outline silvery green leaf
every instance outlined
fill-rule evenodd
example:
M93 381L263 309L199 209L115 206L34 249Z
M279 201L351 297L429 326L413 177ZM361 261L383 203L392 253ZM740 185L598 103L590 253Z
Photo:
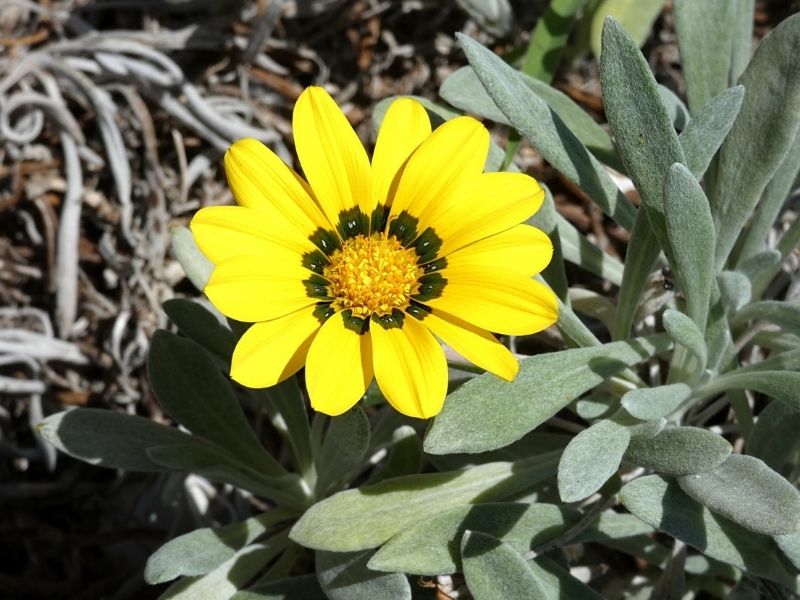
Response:
M785 479L756 457L732 453L722 464L711 470L678 478L678 482L684 492L711 510L752 531L769 535L800 533L800 493Z
M800 533L795 533L791 534L781 535L774 536L774 540L779 547L796 568L800 571Z
M603 162L618 170L623 169L612 140L606 131L583 109L564 93L544 82L529 76L524 73L519 73L521 81L546 103L563 120L565 124L590 151ZM446 79L439 90L439 94L450 104L468 113L475 114L505 125L511 125L508 119L497 106L488 94L472 68L468 66L457 70Z
M777 219L782 207L790 193L800 170L800 128L793 143L777 171L767 186L756 208L752 219L749 225L745 239L740 250L737 264L747 259L765 249L765 242Z
M640 388L626 393L621 400L621 404L632 416L645 421L656 419L669 415L691 396L691 387L683 383L677 383L650 388Z
M746 275L751 282L752 288L752 297L755 299L760 298L762 294L779 269L784 257L779 250L769 249L742 260L736 269Z
M457 544L466 530L478 531L492 535L522 553L526 552L559 536L580 520L581 512L574 508L543 503L524 504L518 503L486 503L456 508L423 520L413 527L401 531L380 548L367 565L372 569L384 571L412 573L431 576L456 573L462 567Z
M733 45L731 58L730 81L736 81L741 76L751 59L753 44L753 31L755 0L731 0L734 6L733 25L733 33L732 37Z
M690 427L668 427L653 437L636 437L632 438L625 456L625 461L669 475L680 475L696 473L710 470L721 464L731 454L731 445L722 437L705 429Z
M680 52L682 70L686 83L688 100L692 113L697 113L712 99L724 91L728 86L731 58L734 6L730 0L707 0L699 2L695 0L677 0L673 7L673 14Z
M713 258L715 234L713 222L706 196L694 176L682 165L676 163L669 169L664 186L664 211L668 240L672 249L671 262L673 270L686 299L688 315L694 320L701 332L705 330L707 319L714 272Z
M764 37L739 81L745 88L745 95L740 114L720 150L718 176L710 199L717 232L716 267L718 271L722 270L741 231L768 183L783 161L793 141L800 122L800 63L795 59L796 49L800 41L800 14L786 19Z
M362 550L377 547L399 532L449 509L479 502L501 499L531 486L528 475L537 468L535 463L521 462L497 462L480 465L461 471L422 474L399 477L361 488L340 492L312 506L295 525L289 536L298 543L312 549L346 552Z
M205 445L202 441L173 428L158 424L146 418L101 409L81 408L55 414L48 417L37 426L39 433L56 447L69 455L95 465L132 471L153 472L173 471L149 459L145 450L151 447L168 444L190 444Z
M574 577L566 570L556 562L545 556L538 556L527 564L543 589L545 594L542 598L563 598L573 600L602 600L603 597L591 588Z
M267 544L254 544L241 549L232 557L207 574L195 577L186 577L178 581L171 586L160 596L160 600L191 600L201 598L213 599L220 598L230 598L238 591L245 587L250 581L275 555L275 550Z
M800 372L772 371L759 371L734 372L725 374L712 381L697 392L697 396L708 397L731 389L750 389L770 396L785 403L794 410L800 410L800 396L797 392L800 387Z
M800 440L796 434L800 429L800 412L789 407L784 402L770 402L759 414L755 424L747 440L746 449L747 453L760 459L773 469L779 473Z
M735 357L733 349L733 342L725 306L718 279L712 285L712 294L710 304L709 316L705 338L708 353L707 368L713 372L718 372L729 365Z
M623 539L652 534L653 528L631 514L614 512L614 510L606 510L585 529L569 541L575 544L579 543L598 542Z
M179 423L195 434L221 446L243 461L271 475L284 474L285 470L265 450L252 430L230 385L211 356L196 343L163 330L157 330L153 337L148 356L148 373L152 388L161 406Z
M683 492L676 482L664 479L656 474L639 478L625 485L620 492L620 500L625 507L639 518L656 528L690 545L709 557L734 566L750 574L778 582L792 589L796 584L796 574L792 565L782 557L769 537L751 532L703 507Z
M677 310L669 309L663 313L662 319L663 325L665 330L675 342L680 344L689 350L700 362L699 371L704 368L707 358L707 351L705 342L702 334L692 319Z
M569 288L569 298L572 306L575 311L592 317L598 320L611 332L615 318L615 313L616 307L612 300L607 297L607 295L583 288Z
M686 160L686 166L695 178L699 181L705 174L709 165L734 123L740 111L745 91L743 86L736 86L725 91L711 100L698 111L680 134L679 138Z
M639 302L643 295L649 278L654 269L659 256L660 248L644 209L640 209L630 236L620 289L617 300L616 319L612 333L612 339L618 340L628 338L636 315Z
M496 600L500 598L511 600L543 599L547 597L547 591L519 553L514 549L493 537L483 533L466 531L461 542L461 552L464 576L470 591L476 600Z
M635 209L617 187L602 165L567 127L562 119L538 96L526 86L519 73L490 51L466 36L456 33L457 37L472 67L491 98L516 129L536 148L549 163L571 181L580 186L598 205L601 209L623 227L631 228L635 215Z
M241 591L231 596L229 600L329 600L322 590L315 574L308 574L256 585L246 590Z
M642 422L626 424L629 430L632 439L637 438L653 438L665 429L667 422L664 417Z
M398 573L382 573L368 568L367 564L370 559L371 551L344 553L317 551L315 555L317 578L328 599L333 600L373 600L380 598L403 600L411 600L412 596L410 585L405 575Z
M620 285L622 282L624 265L619 260L609 255L592 243L575 228L572 224L559 214L557 218L557 227L564 259L583 268L597 276L607 280L615 285Z
M513 15L511 7L508 0L456 0L459 6L473 18L479 26L493 35L500 37L505 35L509 32L513 19Z
M184 298L174 298L164 302L163 308L172 322L177 326L181 333L192 339L205 349L211 352L222 360L225 364L229 364L236 341L233 332L225 326L208 310L198 302Z
M617 470L630 440L630 433L627 428L612 421L604 419L599 421L575 436L566 447L559 463L557 482L560 498L568 503L585 499L600 489Z
M600 76L606 115L614 135L620 155L627 172L640 194L652 231L668 258L671 258L671 248L667 235L664 212L664 182L673 163L686 163L683 151L668 113L660 99L656 82L647 62L635 43L625 32L621 24L611 17L607 17L602 31L603 51L600 57Z
M519 373L513 382L506 382L490 375L482 375L468 382L447 397L443 410L430 422L424 443L425 452L436 454L463 452L481 452L505 446L515 441L554 415L577 397L599 384L607 377L671 347L666 335L660 335L588 348L571 349L521 360Z
M273 426L283 438L291 452L291 457L298 474L305 477L313 467L313 460L311 444L311 433L305 400L296 377L290 377L280 383L269 388L250 391L258 402L264 403L265 409L269 415Z
M662 103L666 109L674 128L679 131L683 130L690 120L689 112L682 100L670 89L660 84L657 87L657 91Z
M772 322L779 326L788 333L800 335L800 305L786 302L776 301L762 301L753 303L743 308L735 316L733 320L733 324L741 324L751 321L760 320Z
M556 324L563 337L571 343L569 345L580 347L593 347L600 346L601 342L582 320L576 315L571 306L557 297L557 305L558 321Z
M608 416L618 408L620 398L603 392L596 391L585 398L582 398L576 401L575 406L576 413L585 420L593 420Z
M318 497L323 496L332 484L340 480L360 465L369 446L370 430L369 421L360 406L357 405L344 414L331 418L329 427L321 448L317 456L317 478L316 492Z
M737 271L723 271L717 277L721 298L727 312L731 313L735 313L750 302L752 291L750 280L746 275Z
M211 275L214 266L202 253L197 246L191 231L187 227L179 226L171 229L171 247L174 255L185 271L187 276L197 290L202 291Z
M368 483L373 484L394 477L419 473L422 467L423 453L421 440L414 429L409 426L405 425L396 429L393 433L391 446L386 464L371 477Z
M556 211L551 191L546 185L541 185L545 192L545 198L540 208L534 216L529 219L528 223L544 231L550 239L553 246L553 253L551 261L541 274L556 295L563 301L568 303L568 285L566 276L562 246L558 229L558 220L560 216Z
M607 17L611 16L618 21L631 37L637 47L641 47L647 39L650 34L653 24L663 8L663 2L659 0L601 0L591 17L590 42L595 57L601 57L605 46L605 41L602 37L603 28Z
M152 585L166 582L181 576L194 576L206 574L234 556L240 550L266 532L268 527L289 517L291 513L278 509L272 509L271 511L245 521L216 528L201 528L175 538L165 544L149 557L145 569L144 575L146 582Z

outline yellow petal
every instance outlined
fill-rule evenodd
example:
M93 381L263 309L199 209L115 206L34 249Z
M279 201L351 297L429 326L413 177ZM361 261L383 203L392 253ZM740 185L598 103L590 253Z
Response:
M361 399L373 377L371 341L369 334L359 334L345 324L345 319L343 313L336 313L327 320L314 338L307 356L305 377L312 408L317 411L333 416L340 415L349 409Z
M508 381L512 381L519 370L519 365L515 356L490 333L453 316L436 310L425 314L422 323L440 339L466 359L476 365Z
M253 209L240 206L214 206L203 208L196 213L190 224L191 229L199 249L215 264L233 256L242 255L263 255L274 256L277 261L278 255L285 257L288 252L295 261L298 255L315 249L314 245L296 229L285 221L269 220L263 213Z
M405 210L415 217L419 217L427 206L439 204L443 199L458 194L473 178L482 172L488 152L490 139L488 131L480 122L470 117L458 117L443 124L424 140L411 156L402 172L390 211L390 220Z
M539 332L557 321L557 300L552 290L539 282L526 278L513 271L497 267L490 269L474 267L445 268L441 273L447 282L440 297L425 301L427 305L455 316L488 331L512 335L525 335Z
M390 204L399 179L400 170L411 154L431 132L431 127L428 113L420 103L410 98L399 98L390 105L386 113L378 134L372 160L372 205Z
M381 391L394 408L405 415L418 418L429 418L435 415L441 410L447 391L447 365L443 350L430 332L420 321L409 315L405 315L401 327L385 328L373 319L370 329L373 347L373 357L376 380Z
M448 267L474 266L488 268L500 267L509 269L527 277L537 274L547 266L552 258L553 248L551 240L542 230L523 224L472 243L446 256Z
M457 249L473 242L508 229L526 220L538 210L544 198L544 192L534 178L521 173L504 173L486 173L473 180L468 189L462 195L450 195L438 204L432 206L420 219L420 229L430 226L443 241L438 256L444 256Z
M356 206L368 217L372 211L372 201L370 193L370 181L371 177L369 159L357 135L338 106L322 87L309 87L300 96L295 105L293 115L293 129L296 148L301 165L317 199L333 226L338 225L341 213Z
M306 237L318 228L331 229L331 225L324 216L317 203L312 197L305 181L262 143L255 139L245 138L234 143L225 154L224 160L226 175L236 202L242 206L256 209L266 213L268 221L277 227L287 220Z
M299 255L294 262L278 261L270 261L264 257L243 255L229 258L216 266L204 290L212 304L225 316L244 322L254 322L265 321L281 317L302 308L316 303L320 299L308 295L307 289L303 282L314 275L301 265Z
M256 323L247 330L236 345L232 358L231 371L231 378L242 385L252 388L263 388L272 386L284 380L298 371L303 365L312 341L321 324L315 315L313 305L277 319Z

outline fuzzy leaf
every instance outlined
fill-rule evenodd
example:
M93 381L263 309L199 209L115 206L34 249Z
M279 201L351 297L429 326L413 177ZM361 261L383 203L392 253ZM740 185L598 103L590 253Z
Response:
M175 298L165 301L162 307L172 322L177 326L181 333L193 340L202 347L223 360L224 364L229 365L236 341L233 332L222 324L213 314L198 302L183 298Z
M678 482L684 492L713 511L752 531L769 535L800 533L800 495L790 483L760 460L751 456L732 454L723 463L712 470L679 478Z
M653 437L640 437L632 438L624 459L635 464L664 474L679 475L697 473L713 469L724 461L731 454L731 446L724 438L707 430L693 427L673 427L665 429Z
M557 483L560 497L565 502L575 502L586 498L601 488L604 484L617 470L630 440L630 433L627 428L612 421L604 419L596 423L573 438L564 450L559 463Z
M650 34L653 24L663 8L663 0L602 0L591 17L590 36L590 44L595 57L601 57L605 46L605 41L602 37L604 23L609 16L613 17L618 20L631 37L637 47L641 47L647 39Z
M318 466L317 495L322 496L334 482L338 481L360 465L369 446L370 430L369 421L360 406L356 406L340 416L332 418L321 449L318 455Z
M690 397L692 389L687 385L682 383L677 383L650 388L640 388L626 393L621 400L622 406L635 418L646 421L656 419L667 416Z
M743 308L734 318L734 324L742 324L752 320L762 320L774 323L790 334L800 335L800 305L777 301L761 301L749 305Z
M230 600L329 600L319 585L315 574L292 577L262 584L258 584L246 590L241 591L230 597Z
M171 249L176 258L183 268L188 278L198 291L202 291L211 276L214 266L202 253L199 249L190 230L186 227L181 226L172 228L171 235Z
M725 307L727 312L734 313L749 303L751 299L752 288L749 277L737 271L723 271L717 277L722 302Z
M388 574L374 571L367 567L371 552L338 553L322 551L317 551L315 557L317 577L321 586L329 600L373 600L380 598L403 600L411 600L412 596L410 585L405 575L397 573Z
M436 454L463 452L474 453L503 447L515 441L554 415L580 395L596 386L607 377L669 348L670 343L664 334L651 337L541 355L522 360L519 373L513 382L509 383L490 375L482 375L466 383L448 397L442 411L431 421L424 443L425 452Z
M702 334L695 323L687 316L677 310L669 309L663 313L662 319L665 330L675 342L680 344L686 348L697 357L700 362L699 371L704 368L707 358L707 351L705 342Z
M780 472L791 453L800 440L796 434L800 429L800 413L781 402L777 401L769 403L760 413L748 439L746 447L747 453L760 459L773 469Z

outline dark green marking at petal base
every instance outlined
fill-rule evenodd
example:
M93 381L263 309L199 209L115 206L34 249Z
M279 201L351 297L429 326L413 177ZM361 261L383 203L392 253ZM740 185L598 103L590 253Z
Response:
M335 232L321 228L317 228L309 237L309 240L322 251L325 256L330 256L333 252L341 247L341 244L339 238Z
M379 315L373 314L371 318L382 327L385 329L402 328L405 315L401 310L394 308L391 314L387 315Z
M423 270L425 274L437 272L443 270L447 265L447 261L445 257L437 259L422 265Z
M419 278L420 285L418 293L412 297L413 299L419 301L428 301L440 297L444 288L445 288L448 280L439 273L430 273Z
M343 321L346 328L360 335L365 334L369 328L369 320L352 315L352 311L348 309L342 312Z
M389 213L389 206L386 204L379 204L372 213L370 221L370 233L378 233L384 231Z
M335 313L335 309L333 308L331 303L318 303L315 308L313 312L313 316L319 320L320 324L324 324L327 320L329 318Z
M419 220L415 217L411 216L407 211L403 211L389 223L389 234L395 236L406 248L417 236L417 225Z
M412 245L418 256L417 264L421 264L429 262L435 259L442 244L442 240L435 232L432 228L428 227L423 233L419 235Z
M307 295L312 298L327 300L332 300L328 294L328 290L329 282L323 277L313 273L310 277L302 282L305 287Z
M359 235L369 235L370 218L356 206L345 211L339 212L339 221L337 227L343 241Z
M430 308L426 306L419 304L412 300L412 302L409 306L404 309L406 313L412 316L421 321L426 317L432 312Z
M329 264L329 261L325 255L319 250L315 250L304 253L302 257L302 263L304 267L319 275L323 275L324 267Z

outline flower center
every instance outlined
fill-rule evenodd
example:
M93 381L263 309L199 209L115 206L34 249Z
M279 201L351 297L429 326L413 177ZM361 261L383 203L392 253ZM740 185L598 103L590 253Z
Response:
M338 310L351 310L353 315L368 318L371 314L388 315L394 309L406 306L411 296L418 291L418 279L423 273L423 269L416 264L417 255L414 249L405 249L395 236L381 233L367 236L360 234L345 241L340 250L336 250L330 257L330 264L324 268L323 275L330 282L329 293L334 298L333 305Z

